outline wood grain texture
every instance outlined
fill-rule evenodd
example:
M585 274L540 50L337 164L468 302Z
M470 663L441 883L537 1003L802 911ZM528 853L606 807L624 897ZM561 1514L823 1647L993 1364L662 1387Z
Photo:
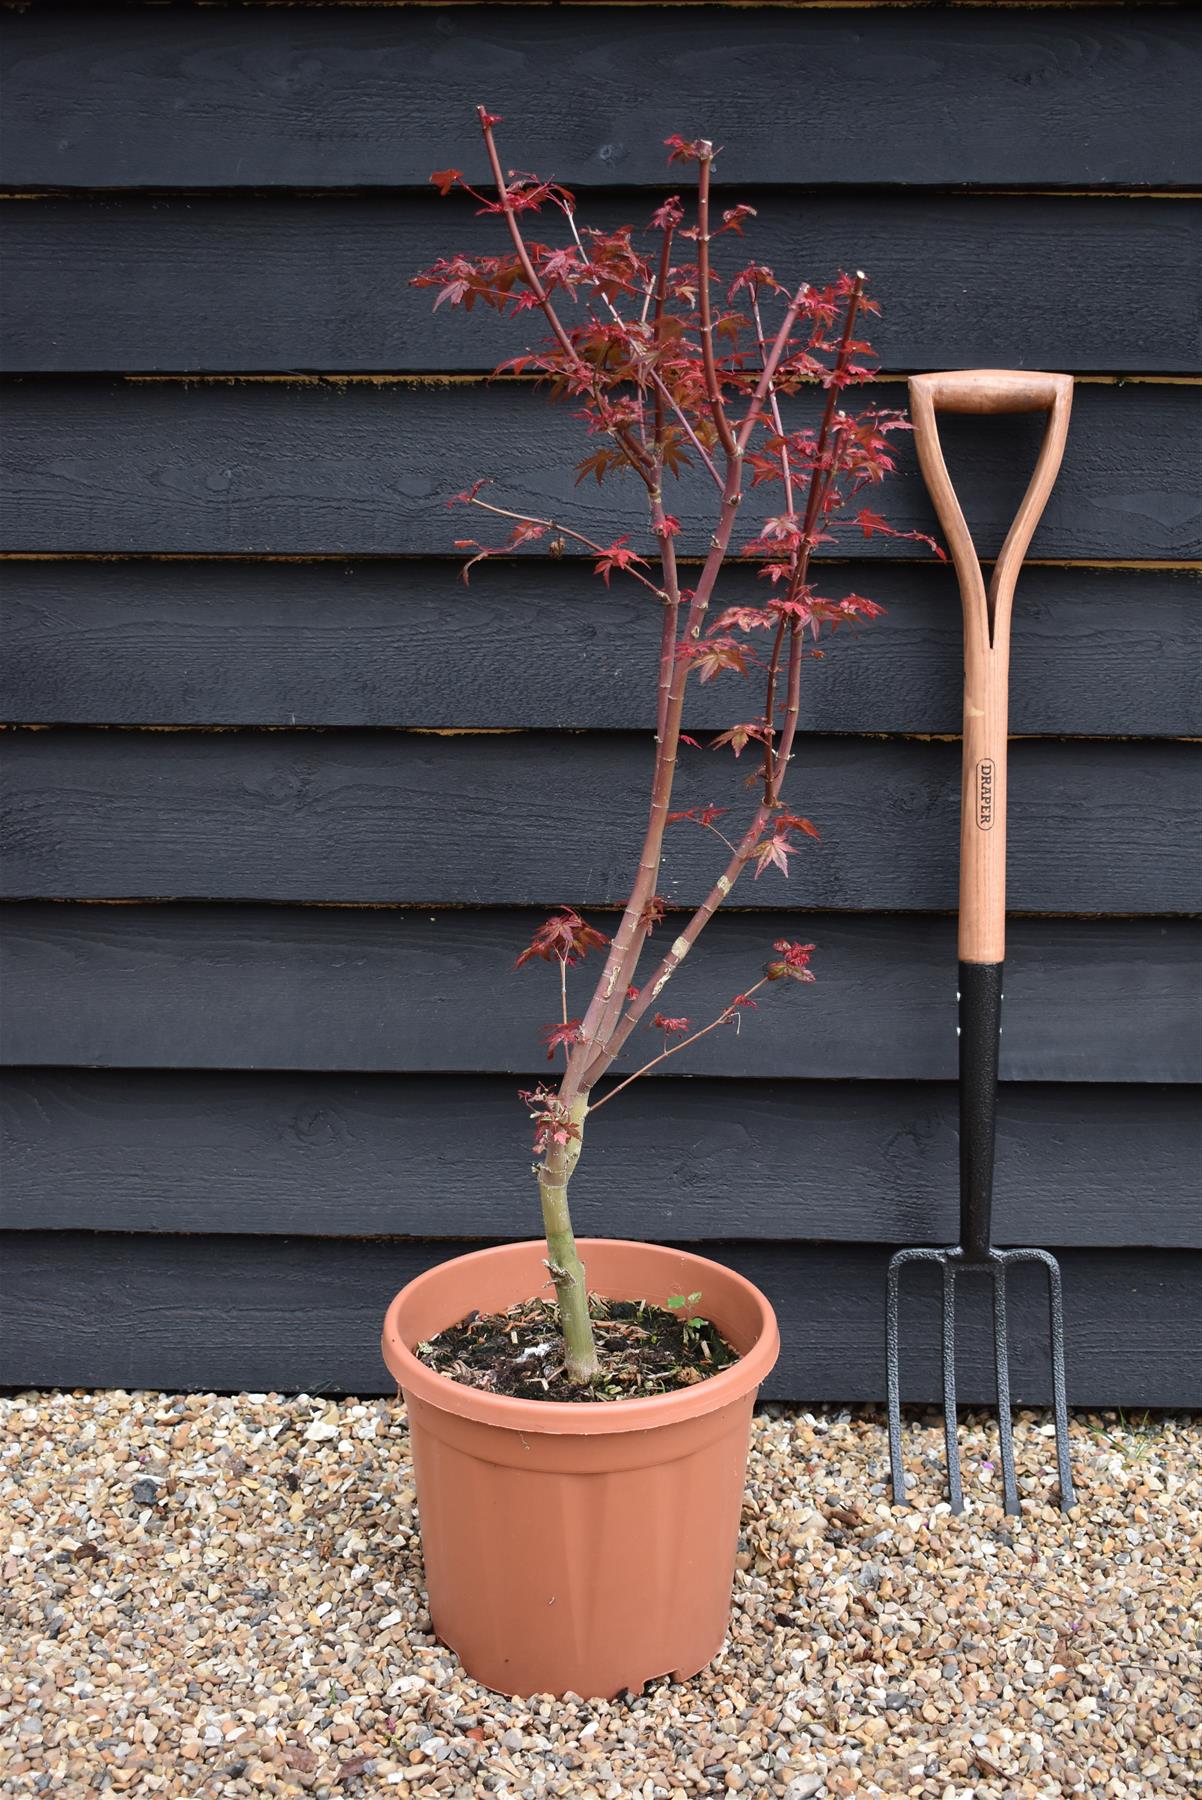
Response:
M632 799L647 788L652 750L649 734L491 734L63 731L11 731L0 736L0 839L5 847L0 892L9 899L231 899L420 905L621 904L637 863L643 823ZM1010 906L1028 912L1165 913L1198 911L1199 777L1202 749L1192 744L1025 741L1013 746ZM751 908L948 909L957 905L960 746L951 742L809 737L799 740L787 802L814 820L822 841L802 840L786 882L777 872L740 882L734 903ZM683 820L669 834L657 890L672 907L698 906L729 853L710 834ZM697 749L683 756L673 793L674 807L725 806L738 833L749 814L745 760Z
M492 311L432 311L432 292L409 285L415 272L454 250L486 256L510 249L504 228L463 195L443 201L433 192L419 196L102 198L11 203L0 207L0 253L5 269L4 368L15 371L487 371L538 336L537 321L501 322ZM744 236L718 239L714 266L726 278L753 258L769 263L787 283L805 277L818 286L842 268L865 268L885 313L867 332L885 368L910 369L1002 363L1083 371L1191 372L1199 367L1197 284L1202 209L1196 201L1153 198L777 193L754 190L738 195L758 209ZM629 193L587 204L586 221L604 228L646 221L648 197ZM538 231L548 242L571 238L548 219Z
M465 7L36 8L3 16L7 86L1 178L12 185L123 186L423 185L431 169L454 163L483 170L473 119L480 99L509 116L502 149L508 163L545 169L578 186L662 181L666 131L704 129L726 148L722 176L741 183L771 170L779 182L1109 186L1186 184L1197 176L1190 128L1201 60L1187 12L1153 7L941 10L916 23L906 12L652 6L615 17L606 9L560 8L552 22L535 8ZM664 70L688 99L690 125L664 114ZM771 78L772 105L762 104L765 74Z
M525 1235L536 1228L536 1195L526 1176L529 1127L512 1078L46 1069L0 1075L0 1123L6 1174L0 1220L10 1230L326 1235L335 1221L341 1236ZM729 1234L734 1196L739 1228L748 1239L912 1243L953 1241L957 1226L957 1121L955 1085L906 1082L730 1082L703 1078L642 1083L597 1118L571 1191L576 1228L585 1235L658 1233L699 1242ZM995 1235L1000 1242L1202 1248L1202 1155L1196 1093L1185 1087L1008 1084L1000 1092Z
M31 1233L6 1240L6 1311L0 1333L0 1383L7 1385L380 1393L393 1389L378 1351L380 1321L394 1291L421 1270L465 1248L448 1243ZM1201 1403L1198 1292L1202 1255L1177 1251L1069 1249L1062 1253L1069 1395L1073 1405L1192 1407ZM878 1401L884 1392L884 1249L865 1246L731 1243L710 1252L760 1284L778 1311L784 1348L764 1395L808 1401ZM1016 1404L1043 1404L1049 1396L1045 1292L1033 1268L1014 1271L1010 1288L1011 1379ZM903 1303L903 1398L930 1402L938 1396L937 1299L918 1273ZM986 1302L963 1294L957 1368L962 1402L993 1402Z
M542 915L514 910L487 913L179 905L164 907L27 904L9 907L0 952L9 1021L0 1048L9 1065L378 1071L546 1074L538 1034L559 1006L540 970L513 971L513 961ZM695 957L672 982L673 1009L705 1021L745 987L774 940L785 935L816 941L815 985L766 1000L735 1036L716 1032L687 1053L691 1074L778 1078L948 1080L956 1074L955 921L949 918L730 913L714 919ZM1001 1073L1006 1080L1073 1082L1187 1082L1201 1079L1199 929L1190 921L1016 919L1010 926ZM642 1031L630 1052L644 1059L658 1036Z
M642 729L649 719L646 671L653 665L660 625L657 609L634 587L605 589L585 567L526 562L482 569L465 589L456 563L443 560L340 563L62 561L9 562L0 594L0 718L17 723L256 725ZM1202 583L1195 573L1027 567L1020 584L1013 628L1011 723L1015 734L1202 736ZM827 639L826 656L806 666L803 724L820 732L957 732L961 715L961 628L953 572L943 565L851 565L830 567L823 587L870 594L888 615L869 631ZM688 688L686 730L720 729L730 721L731 689L718 681ZM733 573L728 595L754 598L754 578Z
M53 5L0 10L0 179L29 195L2 205L8 425L0 452L0 545L60 559L9 564L0 717L55 730L6 733L7 883L0 1060L5 1276L0 1383L387 1391L376 1342L385 1301L405 1278L465 1246L534 1229L526 1119L513 1090L548 1072L538 1035L559 1005L546 971L511 966L549 902L612 903L633 855L647 749L643 669L658 620L636 591L604 591L579 559L526 558L459 584L451 543L477 525L443 503L477 475L501 477L500 500L564 516L597 539L645 535L638 492L572 484L579 426L524 384L473 381L530 334L440 311L407 278L453 243L491 249L496 224L429 192L431 167L483 168L472 113L481 98L508 114L501 154L580 186L593 221L640 220L667 187L663 132L704 128L723 144L720 199L758 207L748 239L721 247L819 280L837 265L866 267L887 310L873 339L893 371L984 364L1179 378L1197 370L1198 217L1194 123L1202 50L1189 7L943 8ZM1143 1406L1202 1402L1198 1112L1202 971L1196 909L1197 747L1167 739L1202 735L1197 578L1167 567L1202 554L1196 388L1139 381L1079 383L1063 473L1033 555L1133 567L1029 569L1017 601L1011 748L1010 904L1023 911L1127 915L1011 920L997 1173L999 1237L1062 1251L1074 1403ZM883 1274L888 1248L954 1233L957 744L919 740L960 728L960 623L952 576L903 544L846 533L824 573L885 603L888 620L808 667L796 801L823 829L788 883L749 883L672 985L672 1008L704 1022L750 981L778 936L815 940L815 987L778 994L598 1115L575 1189L579 1227L704 1243L764 1285L780 1311L786 1350L769 1392L801 1400L879 1400L884 1387ZM1034 460L1037 420L948 422L948 464L981 550L995 554ZM1012 1284L1015 1399L1047 1399L1046 1311L1029 1270ZM938 1396L936 1294L907 1300L905 1393ZM991 1398L984 1296L963 1307L962 1399ZM933 525L910 445L878 508L904 530ZM700 891L708 839L680 828L662 884L674 904ZM678 803L724 798L742 766L693 752ZM710 532L711 495L691 475L671 498L694 556ZM694 685L688 724L699 734L730 722L733 693ZM664 120L665 81L698 115ZM88 725L251 728L120 732ZM736 569L723 601L755 591ZM627 1068L660 1047L641 1032Z
M214 382L23 379L9 383L0 470L0 547L9 551L336 554L446 554L465 529L463 513L447 514L446 501L475 477L513 474L495 492L538 514L562 507L573 526L604 543L623 530L644 541L644 506L629 484L575 484L574 468L584 453L580 423L528 384ZM1202 413L1192 386L1135 383L1080 388L1064 471L1032 547L1036 558L1187 559L1202 551L1202 502L1195 479ZM1039 427L1029 417L953 421L947 427L948 457L983 555L995 554L1034 459ZM933 528L930 508L907 443L880 504L897 528ZM691 472L671 492L672 509L682 520L681 554L695 554L713 527L712 491ZM845 554L892 557L909 546L849 529L839 541ZM872 390L882 405L904 405L904 383L881 382ZM816 396L799 396L785 422L799 426L814 415Z

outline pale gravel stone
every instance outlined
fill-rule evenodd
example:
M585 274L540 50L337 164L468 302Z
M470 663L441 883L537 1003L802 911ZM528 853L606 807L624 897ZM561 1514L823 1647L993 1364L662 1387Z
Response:
M731 1794L790 1800L903 1795L941 1800L1137 1800L1202 1794L1202 1704L1199 1700L1202 1540L1202 1422L1079 1416L1072 1430L1080 1506L1067 1520L1054 1506L1054 1438L1038 1414L1016 1419L1023 1517L1006 1520L996 1503L994 1435L983 1418L966 1422L961 1436L971 1511L957 1520L940 1499L941 1441L935 1420L906 1429L912 1509L896 1513L887 1502L887 1454L879 1416L767 1406L755 1424L730 1638L699 1679L611 1702L508 1700L477 1687L429 1633L403 1408L390 1402L256 1396L25 1393L0 1400L0 1794L176 1800L475 1800L486 1793L516 1800L682 1800Z

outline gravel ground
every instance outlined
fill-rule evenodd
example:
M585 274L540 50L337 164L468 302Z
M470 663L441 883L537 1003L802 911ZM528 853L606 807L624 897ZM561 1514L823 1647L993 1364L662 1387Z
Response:
M196 1797L506 1796L633 1800L700 1795L1013 1797L1186 1795L1202 1792L1202 1704L1199 1700L1202 1538L1202 1422L1081 1416L1073 1425L1079 1509L1068 1521L1053 1507L1052 1427L1035 1415L1017 1420L1024 1511L1008 1521L991 1498L987 1422L968 1421L961 1433L972 1508L958 1520L938 1500L942 1445L934 1420L908 1431L915 1508L894 1513L884 1496L885 1448L879 1416L768 1407L757 1419L731 1634L715 1664L698 1680L610 1703L507 1701L476 1686L429 1634L402 1407L389 1402L246 1396L30 1393L0 1400L4 1660L0 1664L0 1795Z

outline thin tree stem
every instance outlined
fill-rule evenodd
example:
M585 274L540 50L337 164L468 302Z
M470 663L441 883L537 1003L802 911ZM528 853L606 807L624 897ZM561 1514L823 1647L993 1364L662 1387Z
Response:
M722 400L713 345L713 328L710 286L710 190L713 158L711 145L705 144L698 170L698 276L701 344L706 391L714 426L727 459L732 460L738 454L734 435Z
M594 1114L637 1079L673 1055L697 1042L719 1026L729 1022L738 1015L733 1002L705 1027L669 1046L633 1073L626 1077L600 1099L593 1102L589 1111ZM761 977L740 999L750 999L766 981L767 977Z
M547 1267L556 1292L561 1326L565 1342L566 1368L570 1381L582 1386L594 1380L599 1368L597 1352L589 1315L586 1272L578 1254L568 1207L568 1185L575 1162L564 1143L551 1143L544 1157L538 1176L544 1231L548 1250ZM588 1103L581 1097L569 1110L569 1118L577 1134L577 1157Z
M654 893L661 860L663 833L670 804L689 663L677 655L661 742L657 749L648 826L632 891L599 981L582 1023L580 1041L574 1046L560 1098L569 1102L579 1091L589 1091L583 1076L603 1050L623 1007L649 928L645 912ZM807 291L803 285L793 296L739 430L736 447L739 453L729 461L719 522L687 613L683 640L697 640L713 589L727 552L741 493L743 457Z
M685 958L707 921L729 895L742 872L770 816L770 809L761 805L724 869L658 966L651 978L628 1004L618 1023L587 1069L582 1088L587 1092L612 1064L630 1034Z
M468 504L497 516L542 527L580 543L593 553L603 557L606 553L606 548L583 534L553 519L529 515L488 502L471 495L467 500ZM658 585L628 565L621 572L631 576L649 590L657 599L662 600L668 597Z
M485 108L479 106L478 111L491 170L499 201L524 277L570 365L590 389L600 408L604 409L604 398L598 376L580 356L560 320L532 261L516 217L502 169L491 124ZM612 427L613 435L622 445L632 465L650 486L655 472L646 454L630 434L619 427Z

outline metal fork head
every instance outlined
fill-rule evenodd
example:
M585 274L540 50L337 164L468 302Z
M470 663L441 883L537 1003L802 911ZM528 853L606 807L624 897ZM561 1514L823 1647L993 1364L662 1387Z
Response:
M1006 1270L1018 1262L1038 1263L1045 1268L1048 1283L1053 1401L1061 1509L1069 1511L1075 1504L1069 1449L1065 1375L1062 1288L1058 1261L1048 1252L1036 1248L990 1249L984 1257L968 1260L962 1248L906 1247L895 1253L888 1266L886 1337L887 1363L887 1406L893 1502L901 1507L907 1503L901 1440L899 1322L901 1272L908 1264L934 1264L942 1270L941 1358L944 1425L949 1499L953 1512L962 1513L964 1504L958 1444L955 1357L955 1291L957 1274L984 1273L992 1280L993 1347L1004 1507L1007 1514L1017 1515L1020 1509L1014 1464L1008 1362L1006 1299Z

